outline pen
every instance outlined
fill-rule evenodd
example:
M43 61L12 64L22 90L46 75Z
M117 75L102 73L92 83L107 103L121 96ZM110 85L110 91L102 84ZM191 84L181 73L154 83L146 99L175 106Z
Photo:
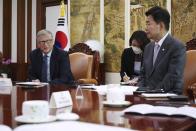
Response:
M124 72L125 76L127 76L126 72Z

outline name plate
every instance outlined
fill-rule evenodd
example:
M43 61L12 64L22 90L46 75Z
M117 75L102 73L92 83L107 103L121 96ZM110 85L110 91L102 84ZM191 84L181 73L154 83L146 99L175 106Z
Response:
M69 91L62 91L60 92L53 92L50 100L50 108L59 108L63 107L70 106L73 104L72 101L72 99Z

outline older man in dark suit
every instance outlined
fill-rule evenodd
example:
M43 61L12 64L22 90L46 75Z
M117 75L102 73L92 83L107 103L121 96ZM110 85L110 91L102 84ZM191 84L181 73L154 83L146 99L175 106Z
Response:
M39 82L39 81L44 82L48 82L51 84L70 84L74 83L74 79L70 68L70 64L69 57L68 53L60 49L54 45L53 37L51 32L47 30L42 30L37 33L37 43L38 48L34 50L30 53L30 57L31 63L29 70L29 79L30 81Z
M183 93L184 81L184 70L186 58L186 49L183 43L180 41L174 38L168 33L170 20L170 16L167 10L164 9L160 7L157 6L150 9L146 12L147 19L146 24L146 29L147 37L155 41L151 43L146 46L144 52L143 65L141 73L141 78L136 86L140 86L138 90L150 90L161 89L165 91L166 92L178 93L179 94Z

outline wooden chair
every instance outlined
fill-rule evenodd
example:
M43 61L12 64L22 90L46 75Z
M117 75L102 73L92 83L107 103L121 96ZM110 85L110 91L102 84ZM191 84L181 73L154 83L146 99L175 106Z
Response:
M190 94L189 89L190 91L189 86L190 86L195 83L196 83L196 67L195 69L196 65L196 50L188 50L190 51L186 51L186 63L184 71L184 93L190 97L191 97Z
M187 52L189 50L196 50L196 38L194 39L193 39L186 43L186 48Z
M99 52L97 51L92 51L89 46L83 43L78 43L68 50L70 60L71 70L75 79L76 80L81 84L96 84L96 86L99 82L98 73L99 73L99 69L100 59Z

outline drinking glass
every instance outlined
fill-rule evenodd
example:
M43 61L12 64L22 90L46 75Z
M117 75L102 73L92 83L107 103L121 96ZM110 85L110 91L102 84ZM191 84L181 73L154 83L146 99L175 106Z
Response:
M83 99L83 93L80 85L77 85L77 88L75 96L76 99Z

